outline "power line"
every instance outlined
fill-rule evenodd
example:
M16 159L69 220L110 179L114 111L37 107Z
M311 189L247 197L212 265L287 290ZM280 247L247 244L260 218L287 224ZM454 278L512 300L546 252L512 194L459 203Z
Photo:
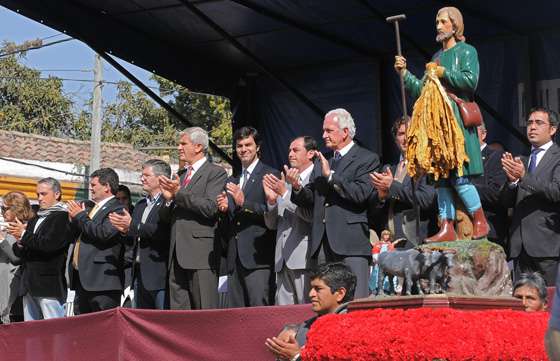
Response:
M89 69L42 69L34 68L32 69L37 71L44 72L84 72L89 73L93 70Z
M67 38L40 45L30 47L25 49L17 50L11 52L5 53L0 53L0 58L6 57L8 56L17 54L29 51L30 50L35 50L54 45L73 40L75 40L74 38L70 37Z

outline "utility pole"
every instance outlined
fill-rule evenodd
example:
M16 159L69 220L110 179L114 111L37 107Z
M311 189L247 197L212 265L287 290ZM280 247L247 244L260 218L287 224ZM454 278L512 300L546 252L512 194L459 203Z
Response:
M100 168L101 139L102 117L102 90L103 84L102 61L101 57L95 53L94 79L93 100L91 135L90 170L90 174Z

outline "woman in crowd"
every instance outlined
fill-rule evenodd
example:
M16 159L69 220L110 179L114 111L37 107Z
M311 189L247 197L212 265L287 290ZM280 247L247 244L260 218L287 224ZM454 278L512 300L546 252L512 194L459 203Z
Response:
M29 201L23 193L19 192L10 192L3 196L3 203L1 209L4 222L2 225L0 233L0 319L3 324L10 323L10 310L18 295L21 276L19 270L19 259L12 253L12 245L20 239L27 221L32 218L33 212Z

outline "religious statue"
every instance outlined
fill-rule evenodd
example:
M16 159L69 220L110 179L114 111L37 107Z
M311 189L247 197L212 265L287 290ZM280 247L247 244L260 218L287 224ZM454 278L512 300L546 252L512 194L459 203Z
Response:
M457 196L462 201L472 220L473 225L472 238L479 239L487 236L489 229L482 207L479 194L469 178L483 174L483 166L476 126L465 126L464 120L458 107L458 102L472 101L479 77L479 63L476 49L465 42L463 18L461 12L456 7L444 7L438 11L436 18L437 42L442 43L442 49L438 51L427 65L424 77L419 79L407 70L406 59L396 55L394 67L404 78L404 85L416 100L410 125L407 131L407 170L410 176L417 178L426 172L435 183L438 199L440 226L439 232L425 240L426 243L454 241L458 238L455 230L456 208L453 197Z

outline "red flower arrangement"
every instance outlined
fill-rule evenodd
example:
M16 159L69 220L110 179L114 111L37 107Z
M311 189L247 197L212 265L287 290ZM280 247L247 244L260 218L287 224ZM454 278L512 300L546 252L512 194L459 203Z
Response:
M394 360L432 360L441 359L450 361L461 360L477 361L506 360L534 361L547 359L544 348L544 338L549 316L547 312L531 313L507 310L463 311L446 308L437 309L421 308L406 310L377 309L340 315L327 315L318 319L309 331L306 345L302 353L302 359L306 361L349 360L353 361Z

